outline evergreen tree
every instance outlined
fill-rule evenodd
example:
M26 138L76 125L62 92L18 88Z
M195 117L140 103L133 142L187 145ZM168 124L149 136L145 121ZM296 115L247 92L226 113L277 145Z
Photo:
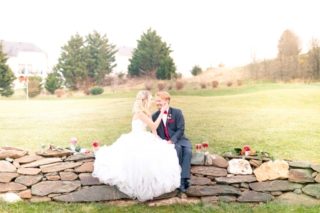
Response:
M0 41L0 92L1 96L5 96L8 97L14 94L14 91L11 86L13 82L16 78L14 74L10 68L6 63L8 58L7 59L7 55L2 51L2 44Z
M88 49L88 53L89 55L86 60L87 65L88 75L91 79L93 83L94 82L100 86L103 81L105 75L111 73L113 68L117 65L112 63L116 62L115 61L115 55L117 51L116 49L115 51L115 45L111 44L108 44L108 40L105 34L101 36L97 31L95 31L91 34L89 34L86 38L86 48Z
M202 72L202 70L200 66L196 65L194 66L193 67L191 71L190 71L193 76L196 76Z
M54 71L51 73L49 73L46 79L45 84L45 89L51 93L52 94L54 94L54 92L57 88L58 89L62 88L63 81L61 77L56 69L57 68L53 68Z
M77 33L76 35L71 37L67 44L61 47L61 55L56 66L59 71L61 71L65 79L65 83L66 87L75 90L79 89L83 84L87 83L87 79L88 75L87 66L86 60L89 56L87 49L88 48L84 48L84 41L82 37Z
M172 73L175 74L176 69L173 60L169 55L171 51L169 46L164 42L162 42L161 37L156 34L156 31L152 31L152 30L148 28L147 33L143 33L143 34L138 42L138 46L133 53L132 59L130 59L131 64L128 67L128 74L131 76L147 76L152 78L156 77L162 79L170 79Z

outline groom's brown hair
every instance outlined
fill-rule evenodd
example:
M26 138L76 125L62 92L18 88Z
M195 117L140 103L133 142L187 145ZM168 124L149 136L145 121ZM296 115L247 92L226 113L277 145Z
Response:
M166 100L170 103L170 94L169 93L164 91L159 91L161 92L157 92L156 95L157 96L161 97L161 99Z

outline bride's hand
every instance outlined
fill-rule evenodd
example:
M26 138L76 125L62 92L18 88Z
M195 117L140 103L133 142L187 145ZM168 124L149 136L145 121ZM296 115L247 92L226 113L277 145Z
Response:
M168 104L166 102L161 108L161 112L163 112L167 110L168 108Z

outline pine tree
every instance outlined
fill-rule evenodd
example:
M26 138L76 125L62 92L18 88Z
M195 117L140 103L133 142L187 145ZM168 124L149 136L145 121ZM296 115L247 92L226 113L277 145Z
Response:
M87 80L88 75L87 66L86 60L89 56L88 52L86 48L84 48L84 41L82 37L77 33L76 35L71 37L67 44L61 47L61 55L56 66L59 71L61 71L65 79L65 83L66 87L75 90L80 89L83 85L88 83Z
M91 34L89 34L86 38L86 48L87 46L89 56L86 60L87 65L88 75L91 79L93 83L94 82L100 86L103 81L105 75L111 73L113 68L117 65L113 63L115 62L115 55L117 51L116 49L115 51L115 45L107 43L109 42L105 34L101 36L97 31L95 31Z
M16 78L14 74L10 68L6 63L8 58L7 59L7 55L2 51L2 43L0 43L0 92L1 96L5 96L8 97L14 94L14 91L11 86L13 82Z
M169 55L171 51L169 46L164 42L162 42L161 37L157 35L156 31L152 31L151 29L148 29L146 34L145 32L138 41L138 47L134 50L132 58L130 60L131 64L128 67L128 74L131 76L147 76L153 78L166 79L170 79L171 74L175 74L176 69L173 60Z
M57 88L58 89L62 88L63 81L61 77L56 69L56 67L53 68L54 71L51 73L49 73L46 79L45 84L45 89L51 93L52 94L54 94L54 92Z

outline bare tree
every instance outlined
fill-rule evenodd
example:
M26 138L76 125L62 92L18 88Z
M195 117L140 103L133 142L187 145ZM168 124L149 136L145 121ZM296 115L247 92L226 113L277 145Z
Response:
M251 57L252 61L250 65L250 69L251 75L256 81L258 78L258 69L257 62L256 53L254 49L252 52L251 50Z
M311 76L315 79L319 79L320 75L320 43L319 39L313 37L310 42L310 44L308 56L309 67L311 74Z
M278 45L278 54L277 59L279 63L279 76L281 79L286 81L290 79L290 78L294 78L298 77L298 56L301 51L301 42L299 38L295 33L290 30L286 29L283 33L280 38Z

